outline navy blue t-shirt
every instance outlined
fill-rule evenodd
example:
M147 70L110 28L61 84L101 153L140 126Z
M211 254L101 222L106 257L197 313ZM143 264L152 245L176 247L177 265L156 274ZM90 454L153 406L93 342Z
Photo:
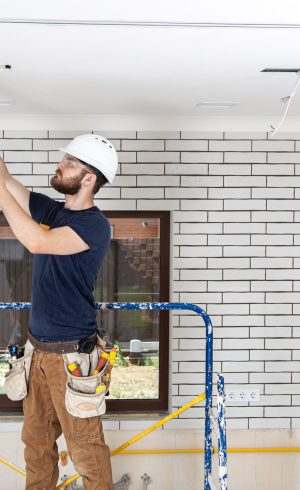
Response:
M90 335L96 330L96 312L93 293L96 278L108 249L110 240L110 228L108 220L97 207L76 211L64 208L64 202L58 202L43 194L31 192L29 206L32 218L39 224L47 225L50 229L67 226L74 230L90 248L86 251L70 255L34 254L34 259L32 289L32 305L30 319L30 332L39 340L66 340L79 339Z

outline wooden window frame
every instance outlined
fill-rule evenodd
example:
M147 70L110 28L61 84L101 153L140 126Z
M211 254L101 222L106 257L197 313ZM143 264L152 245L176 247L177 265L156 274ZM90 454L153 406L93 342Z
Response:
M159 311L160 318L159 339L159 394L158 398L152 399L107 399L107 414L110 415L121 413L164 413L168 411L169 383L169 311ZM103 211L108 219L113 218L160 218L160 295L159 302L169 302L170 289L169 285L170 277L170 211ZM0 395L0 413L5 413L10 415L22 413L22 402L14 402L10 400L4 395Z

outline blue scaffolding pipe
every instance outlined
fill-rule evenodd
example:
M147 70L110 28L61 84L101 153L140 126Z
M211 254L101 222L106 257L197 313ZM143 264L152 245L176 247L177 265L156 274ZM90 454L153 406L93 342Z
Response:
M211 479L212 463L212 446L210 414L212 407L212 387L213 365L213 330L211 321L209 317L203 309L196 305L191 303L166 303L162 302L152 303L133 303L118 302L114 303L95 303L96 309L107 310L190 310L200 315L204 321L206 329L206 362L205 385L206 400L205 413L205 440L204 475L204 490L212 490L210 483ZM0 303L0 310L29 310L31 307L31 303L13 302L15 303Z

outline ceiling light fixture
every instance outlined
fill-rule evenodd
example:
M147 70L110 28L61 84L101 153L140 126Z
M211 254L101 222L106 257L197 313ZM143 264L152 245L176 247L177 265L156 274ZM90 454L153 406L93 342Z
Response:
M0 65L0 71L11 70L11 65Z
M12 99L0 99L0 106L9 106L14 104L16 102Z
M206 108L228 108L240 105L240 102L238 101L230 101L212 102L204 101L196 104L195 107Z

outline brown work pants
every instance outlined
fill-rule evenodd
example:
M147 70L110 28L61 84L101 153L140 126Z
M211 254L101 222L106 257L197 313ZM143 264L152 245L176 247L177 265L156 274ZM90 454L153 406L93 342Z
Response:
M85 490L113 490L109 447L105 443L100 416L84 419L71 416L65 408L66 373L64 368L62 355L58 354L35 350L33 356L29 380L29 392L23 403L24 409L24 424L22 434L22 440L25 445L26 477L26 490L52 490L56 488L59 476L57 439L63 432L72 461L77 471L82 477Z

